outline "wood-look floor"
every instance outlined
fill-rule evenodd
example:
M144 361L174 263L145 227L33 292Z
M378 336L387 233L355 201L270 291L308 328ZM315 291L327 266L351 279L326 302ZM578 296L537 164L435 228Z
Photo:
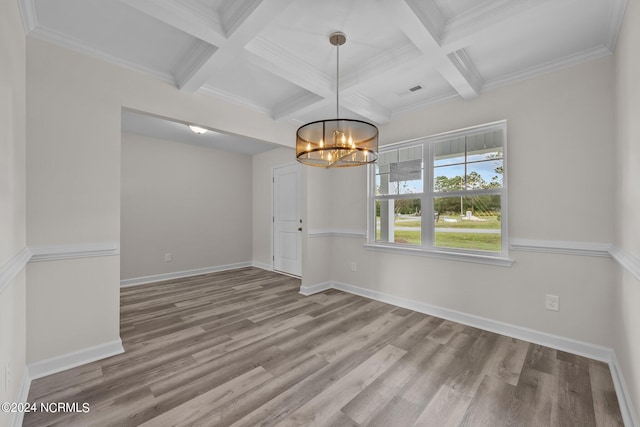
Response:
M239 426L442 426L608 426L623 425L608 366L603 363L334 290L308 297L298 295L300 280L252 268L242 269L123 289L121 293L121 335L126 353L33 381L29 396L29 402L89 402L89 413L26 414L24 426L135 426L172 426L176 425Z

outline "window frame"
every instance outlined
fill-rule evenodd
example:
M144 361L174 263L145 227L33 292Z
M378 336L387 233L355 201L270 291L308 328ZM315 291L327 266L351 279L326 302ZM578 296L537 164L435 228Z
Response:
M499 121L385 145L380 148L381 153L411 146L422 145L423 173L422 183L423 193L376 195L376 163L368 164L367 179L367 242L364 246L368 249L386 252L410 254L504 266L511 266L513 261L508 257L508 217L507 188L508 184L507 135L507 120ZM434 199L441 197L469 197L478 195L500 195L501 235L501 251L497 252L472 249L437 247L435 243L436 228L432 221L421 221L421 241L420 245L376 241L376 201L407 199L421 199L422 218L434 218ZM434 191L435 168L434 163L436 143L452 139L486 133L494 130L502 130L503 137L502 146L502 187L497 188L438 192ZM465 157L465 165L475 163L468 162Z

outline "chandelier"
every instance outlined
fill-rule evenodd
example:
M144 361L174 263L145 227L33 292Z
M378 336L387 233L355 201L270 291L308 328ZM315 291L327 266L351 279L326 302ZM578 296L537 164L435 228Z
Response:
M364 121L339 118L339 47L346 42L345 33L335 32L330 35L329 40L332 45L336 46L336 118L307 123L299 128L296 135L296 155L297 161L306 165L328 168L337 167L359 166L374 162L377 158L378 142L378 130L376 126Z

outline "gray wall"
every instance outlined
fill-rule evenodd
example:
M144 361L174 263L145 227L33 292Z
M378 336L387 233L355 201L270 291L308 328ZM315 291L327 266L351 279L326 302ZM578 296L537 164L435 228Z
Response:
M471 101L452 101L397 118L379 129L385 144L503 119L507 120L508 213L509 238L534 241L548 247L565 242L610 244L613 240L614 167L613 144L613 57L604 58L490 91ZM307 188L317 211L330 207L322 216L309 215L308 228L337 232L338 237L318 237L307 239L309 252L315 256L305 264L303 275L306 287L329 280L543 332L608 347L613 345L610 320L613 315L613 260L605 257L511 251L512 268L366 250L363 238L339 236L343 230L366 230L366 173L364 169L353 168L308 174ZM546 293L560 296L561 311L546 311L544 304ZM313 258L331 270L322 274L314 266ZM356 273L349 268L352 260L359 264Z
M26 331L26 299L24 263L27 259L21 256L25 247L25 146L26 119L25 106L26 56L25 37L17 1L2 1L0 5L0 402L16 402L20 398L19 394L25 367ZM0 411L0 425L9 425L13 414ZM5 365L11 364L11 374L9 380L9 388L5 391Z
M181 143L162 140L126 133L122 133L121 227L121 279L127 279L248 262L252 260L252 156L244 155ZM172 262L165 262L164 255L172 253Z
M629 1L627 7L627 11L615 52L616 136L616 151L615 168L617 179L615 184L616 196L612 220L616 225L616 235L615 242L617 254L633 269L618 267L616 273L616 282L613 324L614 348L622 369L626 384L635 407L636 416L640 415L640 334L638 330L640 322L640 133L640 58L637 53L640 42L640 4L636 1Z

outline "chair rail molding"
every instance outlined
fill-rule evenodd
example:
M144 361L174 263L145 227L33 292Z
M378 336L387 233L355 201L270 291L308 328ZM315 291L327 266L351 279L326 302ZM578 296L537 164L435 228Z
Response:
M624 249L616 246L613 246L609 251L610 255L623 267L629 271L637 280L640 280L640 259Z
M11 282L16 276L25 266L32 256L32 251L27 247L25 247L14 256L10 260L0 267L0 295L4 292Z
M522 251L548 253L553 253L584 256L603 257L609 257L612 244L608 243L581 242L565 241L552 241L525 239L510 238L509 243L510 249L516 251Z
M35 262L82 258L91 257L111 256L120 254L119 242L96 242L92 243L68 244L57 245L29 246L32 254L30 262Z
M366 239L366 231L362 230L354 229L356 230L348 229L339 229L334 230L328 229L310 229L307 234L308 239L309 238L334 237L340 237L357 238Z

